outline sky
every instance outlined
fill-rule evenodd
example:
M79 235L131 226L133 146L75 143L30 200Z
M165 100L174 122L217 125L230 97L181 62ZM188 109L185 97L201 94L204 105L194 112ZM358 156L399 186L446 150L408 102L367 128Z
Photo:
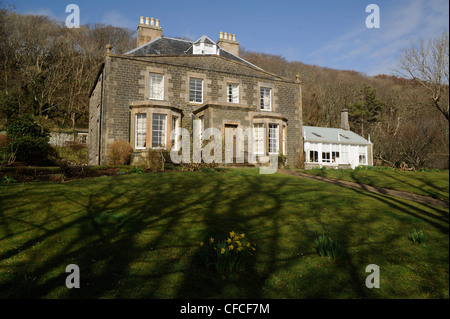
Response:
M220 31L236 34L236 38L242 47L249 51L279 55L290 61L298 61L309 64L343 70L353 70L372 76L379 74L392 74L397 65L402 49L421 39L426 40L440 36L442 32L449 29L449 0L441 0L275 0L229 0L225 1L211 0L161 0L157 1L75 0L66 1L56 0L2 0L3 5L12 4L16 12L24 14L46 15L63 22L70 13L66 13L66 5L75 4L80 8L81 24L91 24L100 23L129 28L135 31L141 16L159 18L163 36L187 37L196 40L204 34L214 40L218 40ZM371 4L377 5L379 10L379 28L367 28L366 20L376 22L372 18L376 12L370 10L366 13L366 7Z

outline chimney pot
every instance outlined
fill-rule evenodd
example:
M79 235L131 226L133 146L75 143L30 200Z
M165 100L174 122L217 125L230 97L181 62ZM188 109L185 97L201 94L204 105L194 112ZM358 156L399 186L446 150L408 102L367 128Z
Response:
M159 27L160 21L159 19L156 19L156 27Z
M144 18L142 15L140 18L140 24L144 24Z
M236 41L236 34L233 34L233 41Z
M152 25L153 27L155 20L153 17L150 19L150 25Z
M223 39L223 33L224 32L220 31L219 36L220 39Z
M348 118L348 110L349 109L345 108L341 110L341 129L346 130L350 130Z
M228 39L228 34L226 31L224 34L224 39Z
M149 17L146 17L145 20L145 24L148 25L149 25Z

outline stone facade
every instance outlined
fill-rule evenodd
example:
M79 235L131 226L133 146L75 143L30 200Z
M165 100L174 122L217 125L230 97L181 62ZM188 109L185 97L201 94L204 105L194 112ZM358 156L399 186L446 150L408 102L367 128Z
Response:
M283 136L286 143L284 148L280 146L280 152L284 151L287 158L287 164L293 167L301 166L301 157L303 153L301 87L299 80L288 79L265 71L252 65L217 55L148 55L144 56L116 55L109 53L106 57L90 96L89 147L89 165L108 164L108 148L115 140L125 140L130 142L139 157L139 152L145 152L149 147L143 150L136 149L136 114L146 114L147 132L146 138L148 146L152 145L152 113L167 115L166 130L167 148L171 147L170 134L174 122L169 119L179 119L178 125L192 132L194 119L203 119L205 128L214 127L223 131L226 125L230 125L244 129L252 128L255 123L263 123L267 129L269 124L278 124L280 140ZM149 73L163 75L163 99L149 99ZM189 86L190 78L201 79L203 84L202 103L189 102ZM270 88L271 96L271 111L260 110L260 87ZM237 103L227 102L227 83L236 83L239 88L239 99Z

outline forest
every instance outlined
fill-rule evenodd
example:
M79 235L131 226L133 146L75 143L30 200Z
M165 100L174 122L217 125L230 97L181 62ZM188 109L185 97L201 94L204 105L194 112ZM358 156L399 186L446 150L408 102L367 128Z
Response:
M368 76L356 71L331 69L315 65L308 65L301 62L289 62L284 57L250 51L241 46L240 57L269 71L292 79L299 73L302 85L303 124L313 126L340 127L340 111L346 106L349 110L351 130L374 142L374 158L376 165L399 167L403 162L410 168L449 168L449 140L448 31L431 39L424 39L415 46L405 48L398 62L398 69L387 75ZM89 93L105 55L105 46L111 43L114 53L121 54L135 47L135 34L133 30L100 24L83 25L79 28L69 29L63 23L44 16L22 15L0 4L0 131L5 131L8 122L24 114L30 115L38 125L51 130L73 130L77 128L87 128L89 116Z

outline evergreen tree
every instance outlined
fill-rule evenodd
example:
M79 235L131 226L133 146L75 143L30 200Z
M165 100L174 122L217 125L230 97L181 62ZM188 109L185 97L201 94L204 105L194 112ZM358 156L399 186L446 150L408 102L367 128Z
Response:
M349 120L356 130L360 135L364 136L364 128L371 124L382 120L381 115L382 110L385 106L385 103L376 97L376 89L372 88L368 84L364 83L362 89L360 90L361 94L361 99L352 103L345 105L349 110Z

